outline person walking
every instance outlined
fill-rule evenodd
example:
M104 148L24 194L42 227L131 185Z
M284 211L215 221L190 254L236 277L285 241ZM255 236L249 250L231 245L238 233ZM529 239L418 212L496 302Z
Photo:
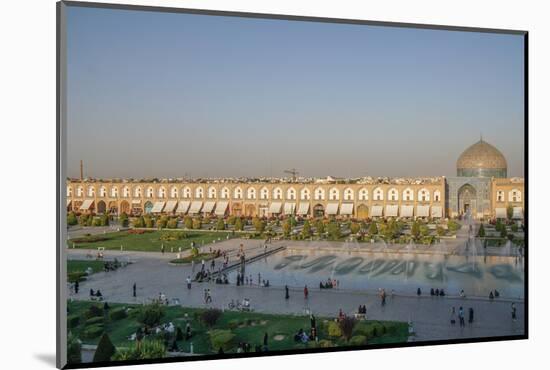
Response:
M163 244L162 243L161 249L161 253L164 254L165 250L165 248Z
M187 287L190 291L191 287L191 277L189 276L186 279Z
M74 288L75 290L75 294L78 294L79 290L79 283L77 279L75 282Z
M136 284L134 281L133 288L133 296L135 299L136 295Z
M459 317L460 327L464 327L465 326L464 311L462 306L460 306L458 315Z
M473 308L470 307L469 310L469 324L472 324L474 320L474 312Z
M288 300L289 298L289 290L288 285L285 285L285 299Z
M511 312L512 320L515 322L517 319L517 312L516 307L514 301L511 305Z
M421 289L419 286L417 289L417 296L421 296L422 292L421 294Z
M307 301L309 292L308 290L307 285L305 285L304 290L304 299L306 299Z
M456 313L454 305L451 309L451 314L450 321L451 325L454 325L456 322Z

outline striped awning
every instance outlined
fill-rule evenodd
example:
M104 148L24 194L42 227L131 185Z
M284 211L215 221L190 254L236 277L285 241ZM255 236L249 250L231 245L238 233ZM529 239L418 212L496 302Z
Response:
M162 212L163 208L164 208L165 202L161 201L157 201L159 202L155 202L153 207L151 211L153 213L158 213Z
M218 216L224 216L228 207L229 202L225 201L221 201L216 204L215 214Z
M383 206L376 205L371 207L371 216L374 217L382 217L383 211Z
M338 214L338 210L339 206L338 203L329 203L327 206L326 210L326 214L329 215L336 215Z
M423 206L417 206L417 210L416 215L418 217L429 217L430 206L426 205L421 205Z
M167 213L169 213L173 212L177 205L177 201L173 200L169 200L171 201L167 201L163 211Z
M92 200L86 199L88 200L84 200L84 201L78 210L85 211L89 210L92 205L94 201Z
M185 214L188 210L190 205L190 202L188 201L180 201L176 210L177 213Z
M202 207L202 201L193 201L191 204L189 211L189 214L198 214L200 211Z
M216 202L212 201L206 201L200 213L207 214L211 213L214 209Z
M135 205L139 205L141 204L141 200L139 200L134 199L131 203Z
M343 215L352 215L354 206L353 203L343 203L341 206L340 210L340 214Z
M310 204L308 203L303 202L299 204L299 206L297 214L300 215L307 215L309 211Z
M285 203L284 206L284 214L286 215L290 215L294 214L294 212L296 207L296 203Z
M398 215L398 205L386 205L385 214L386 217L397 217Z
M522 207L514 207L513 210L512 218L515 219L523 219L523 211Z
M272 202L269 208L269 213L276 214L282 213L281 212L282 202Z
M400 211L400 216L403 217L409 217L409 218L413 217L413 214L414 206L410 205L402 205Z
M441 206L432 206L431 215L432 218L441 218L443 217L443 213L442 208Z
M67 205L66 203L67 207L71 204L71 199L67 199Z
M495 211L497 220L498 219L503 219L507 218L507 213L505 208L496 208Z

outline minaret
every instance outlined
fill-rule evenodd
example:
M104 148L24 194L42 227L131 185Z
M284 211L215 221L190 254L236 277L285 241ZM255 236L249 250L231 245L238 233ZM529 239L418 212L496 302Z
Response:
M84 161L80 160L80 180L83 181L83 162Z

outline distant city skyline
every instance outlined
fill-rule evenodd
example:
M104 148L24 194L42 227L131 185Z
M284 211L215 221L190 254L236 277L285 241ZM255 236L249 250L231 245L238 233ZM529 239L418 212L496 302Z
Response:
M73 7L69 6L67 19L68 55L68 177L80 177L80 160L84 160L85 176L99 178L253 177L287 177L283 170L297 168L303 177L402 177L455 176L457 157L483 135L483 139L501 150L508 163L508 177L524 176L524 83L523 36L513 35L307 22Z

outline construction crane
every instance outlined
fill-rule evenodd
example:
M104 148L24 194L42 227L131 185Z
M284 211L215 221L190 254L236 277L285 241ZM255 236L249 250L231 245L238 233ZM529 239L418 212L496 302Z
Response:
M296 181L296 178L299 173L297 169L293 168L292 169L286 170L284 170L284 173L287 173L292 175L292 180L295 181Z

